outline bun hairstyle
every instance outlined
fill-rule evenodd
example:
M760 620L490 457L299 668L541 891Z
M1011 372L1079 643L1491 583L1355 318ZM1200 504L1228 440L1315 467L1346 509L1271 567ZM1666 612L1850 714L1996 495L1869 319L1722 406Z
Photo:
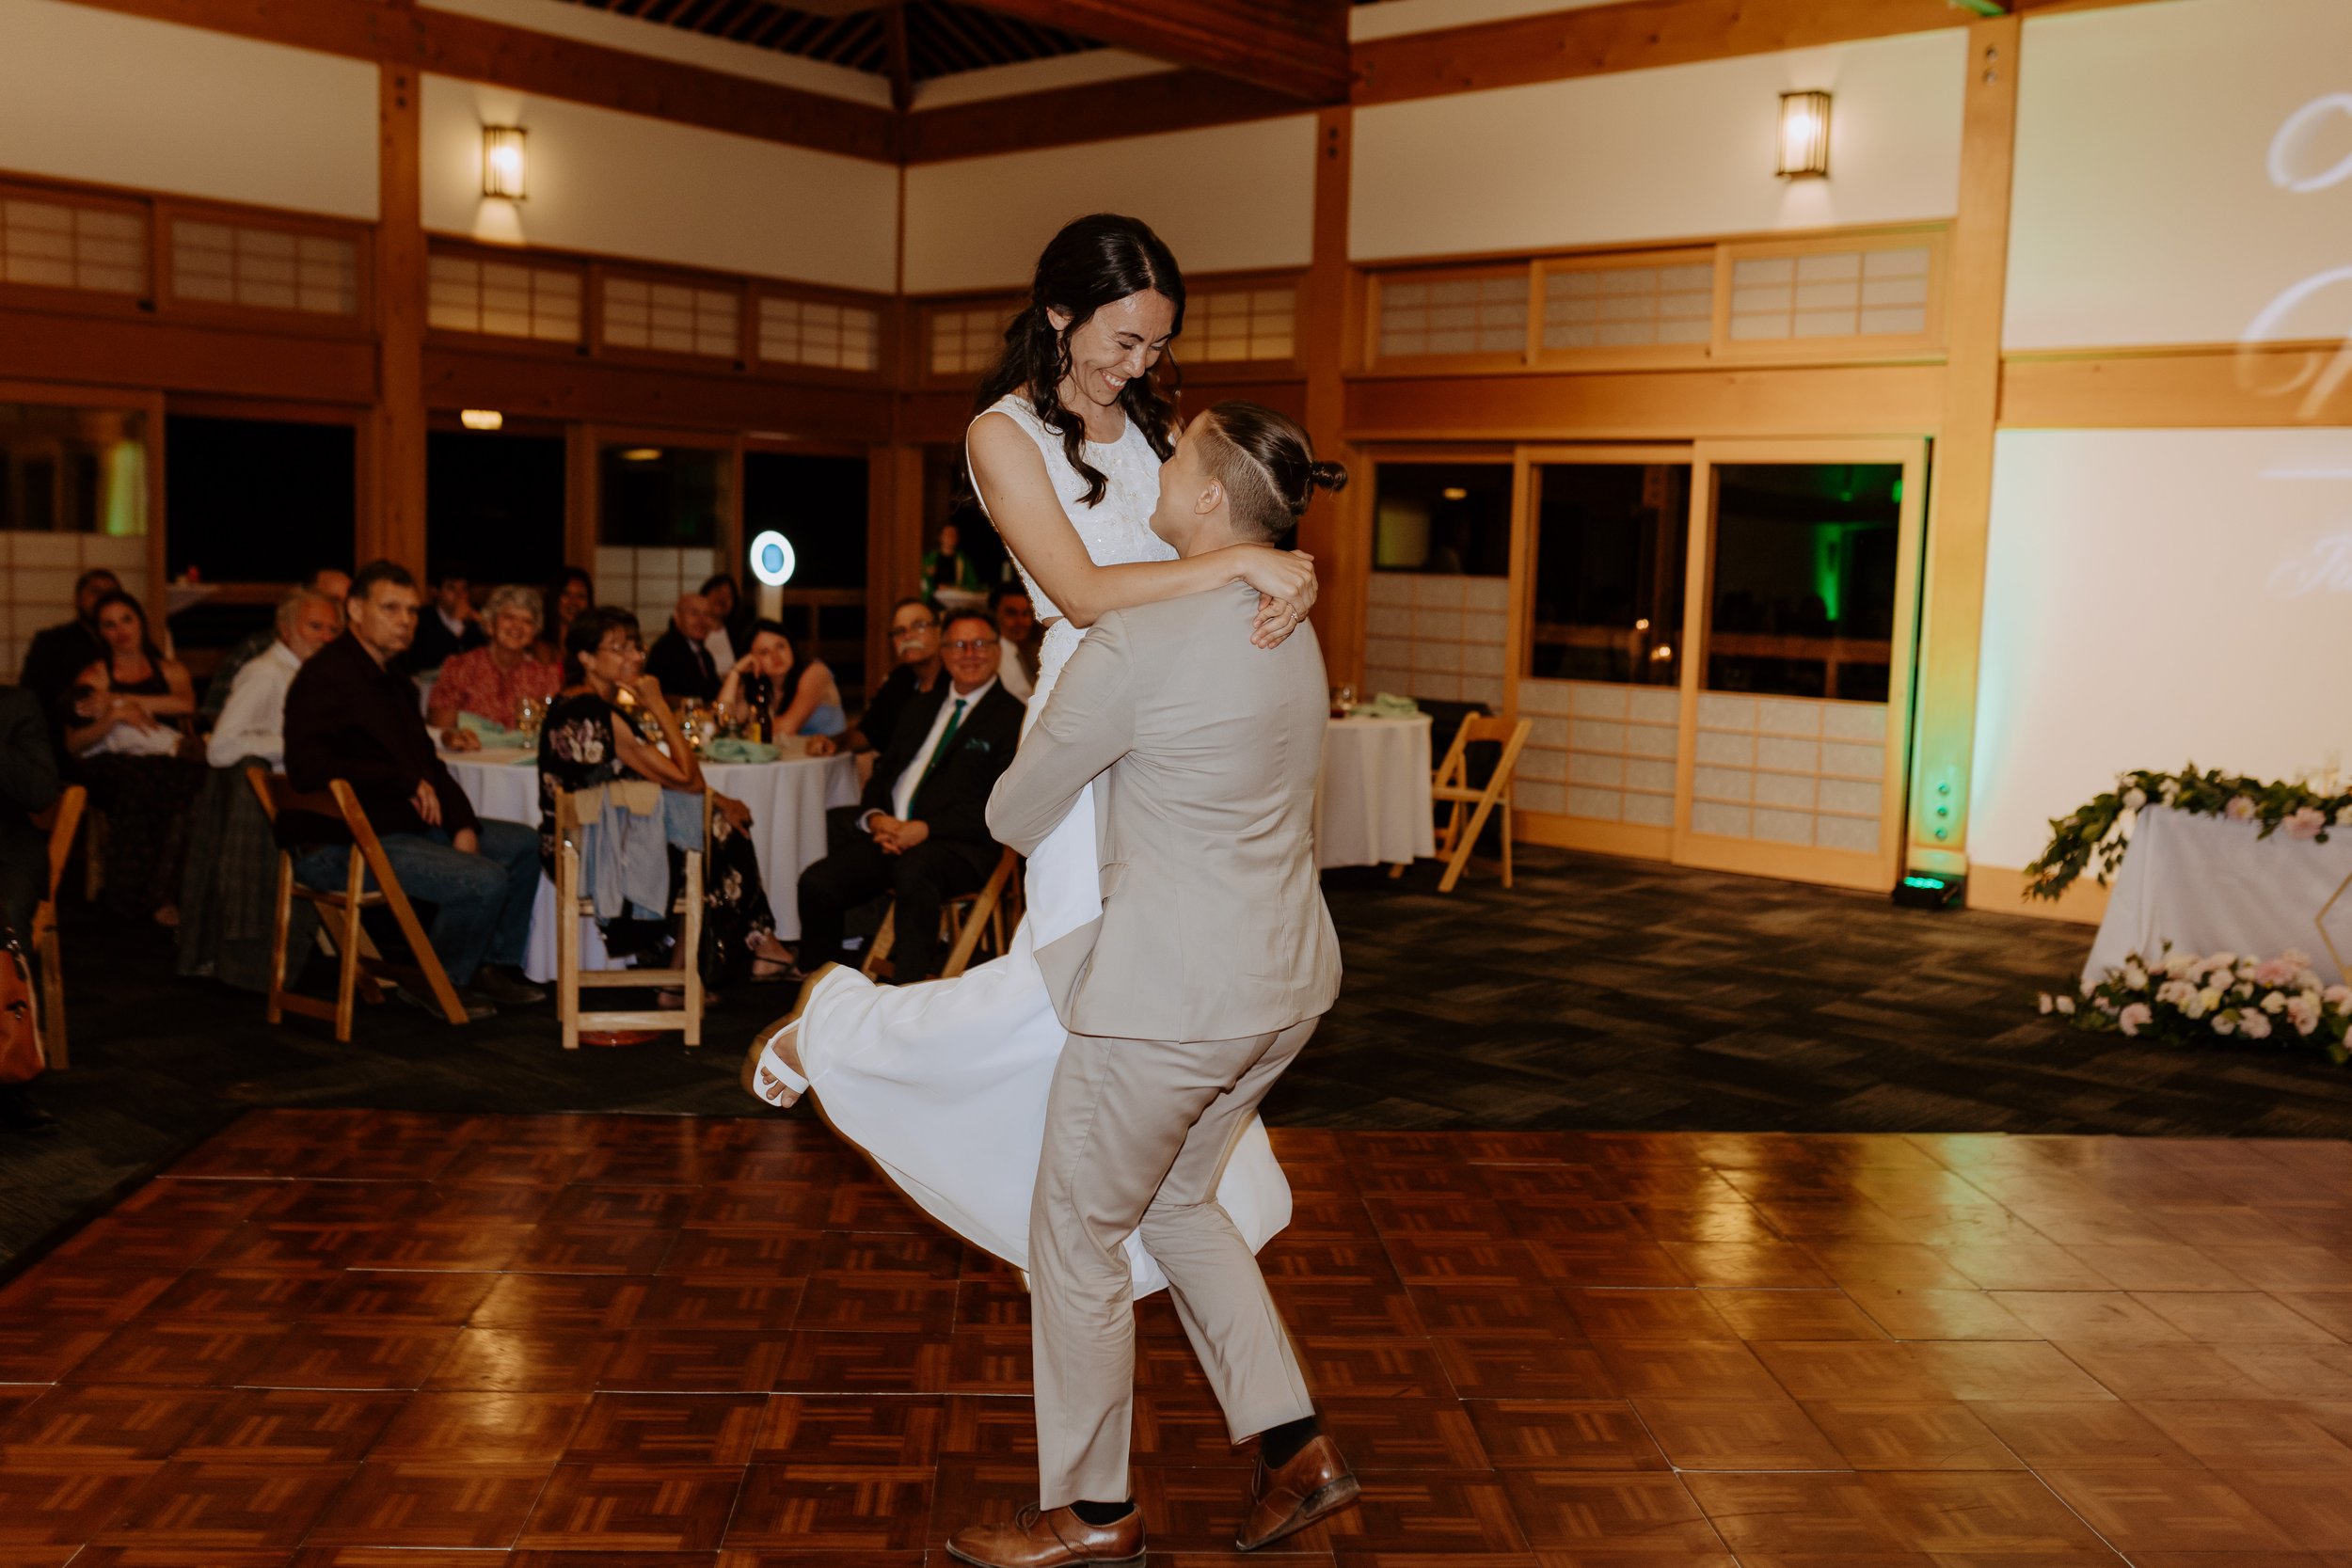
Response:
M1236 400L1221 402L1205 412L1198 427L1210 470L1225 487L1235 519L1262 530L1276 545L1287 547L1316 490L1340 491L1348 483L1347 468L1338 463L1315 460L1308 432L1291 418L1261 404Z
M1184 281L1170 250L1140 219L1099 213L1069 223L1050 241L1039 259L1027 305L1006 329L1004 350L980 387L976 407L983 411L1007 395L1021 397L1046 427L1059 434L1066 457L1089 487L1082 499L1087 505L1098 504L1107 490L1107 478L1086 460L1084 421L1062 407L1058 386L1073 367L1068 340L1103 307L1146 291L1158 292L1175 307L1171 337L1182 330L1185 302ZM1127 381L1118 402L1163 462L1172 453L1175 406L1155 386L1152 372ZM1072 317L1068 328L1056 329L1048 311L1059 310Z

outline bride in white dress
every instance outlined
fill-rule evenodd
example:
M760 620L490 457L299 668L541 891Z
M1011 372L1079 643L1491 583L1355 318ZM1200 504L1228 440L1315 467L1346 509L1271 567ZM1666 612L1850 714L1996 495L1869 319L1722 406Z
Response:
M1184 287L1171 253L1146 226L1131 218L1097 214L1066 226L1041 256L1028 307L1008 331L1005 355L983 387L987 405L967 432L967 456L980 501L1010 549L1046 629L1025 726L1035 721L1087 626L1107 611L1247 581L1264 596L1254 641L1268 646L1287 636L1311 607L1316 588L1309 557L1249 545L1180 562L1150 528L1163 460L1173 448L1173 406L1153 388L1152 371L1181 324ZM944 1227L1025 1270L1029 1214L1051 1080L1065 1040L1034 952L1101 916L1094 800L1088 794L1038 849L1025 870L1027 911L1008 954L950 981L880 988L847 967L825 970L804 992L799 1012L754 1045L745 1085L771 1103L787 1104L810 1086L826 1119ZM1229 1158L1217 1199L1254 1250L1289 1222L1291 1194L1261 1124L1253 1118ZM1126 1243L1138 1297L1167 1283L1158 1266L1132 1234Z

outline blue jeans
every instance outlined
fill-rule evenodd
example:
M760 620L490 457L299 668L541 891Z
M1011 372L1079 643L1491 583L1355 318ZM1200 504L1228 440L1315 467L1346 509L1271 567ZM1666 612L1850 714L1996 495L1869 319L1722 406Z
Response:
M453 986L468 986L483 962L518 966L524 959L541 871L537 831L518 823L483 819L478 828L479 852L468 854L453 847L447 831L382 834L381 843L394 874L410 900L435 906L427 937ZM336 845L313 848L294 860L295 879L308 887L342 889L347 875L349 846ZM374 879L369 875L367 891L374 891Z

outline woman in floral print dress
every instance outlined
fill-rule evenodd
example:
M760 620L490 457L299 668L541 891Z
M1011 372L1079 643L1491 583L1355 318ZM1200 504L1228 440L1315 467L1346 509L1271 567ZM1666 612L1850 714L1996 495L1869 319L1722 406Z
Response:
M699 765L656 680L643 673L644 650L637 618L625 610L600 606L577 617L565 632L563 687L543 721L538 752L542 793L541 853L551 873L555 855L554 803L557 790L575 792L620 780L644 779L679 792L700 794L707 788ZM765 981L788 974L787 956L776 943L770 906L747 829L752 819L744 803L714 793L705 871L705 905L700 966L705 985L717 989L744 976ZM607 949L617 954L645 951L660 942L664 922L626 919L603 923ZM673 890L683 883L683 853L674 843L669 848ZM625 692L635 706L620 705Z

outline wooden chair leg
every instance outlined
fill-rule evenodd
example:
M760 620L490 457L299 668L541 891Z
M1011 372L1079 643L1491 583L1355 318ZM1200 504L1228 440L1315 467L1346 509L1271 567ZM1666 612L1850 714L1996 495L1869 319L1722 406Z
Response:
M563 1050L577 1051L580 1047L580 1036L581 941L578 905L579 854L576 845L567 837L562 842L559 851L556 903L558 963L557 987Z
M70 1051L60 962L59 941L53 905L44 905L36 917L35 951L40 969L41 1014L40 1021L47 1068L55 1072L69 1069Z
M1501 800L1502 886L1507 890L1513 887L1512 804L1507 794Z
M866 957L861 967L861 972L870 978L875 976L880 966L888 958L895 942L895 900L892 908L887 911L868 944Z
M342 953L339 964L335 1024L337 1042L349 1043L352 1032L360 959L360 923L363 911L360 901L364 885L365 866L360 850L355 846L349 854L342 935Z
M1491 796L1480 800L1459 839L1438 888L1439 893L1451 892L1460 878L1476 846L1479 837L1495 803Z
M421 924L379 846L372 846L368 853L380 891L413 955L433 999L440 1006L447 1022L461 1027L470 1020ZM355 861L360 850L355 847ZM356 876L353 886L360 885Z
M685 1006L684 1044L690 1048L701 1045L705 993L699 964L704 915L704 864L702 852L694 849L685 856L685 922L677 966L682 970Z
M274 1026L283 1021L291 917L294 880L291 856L280 851L274 916L271 961L265 1013L266 1022Z

